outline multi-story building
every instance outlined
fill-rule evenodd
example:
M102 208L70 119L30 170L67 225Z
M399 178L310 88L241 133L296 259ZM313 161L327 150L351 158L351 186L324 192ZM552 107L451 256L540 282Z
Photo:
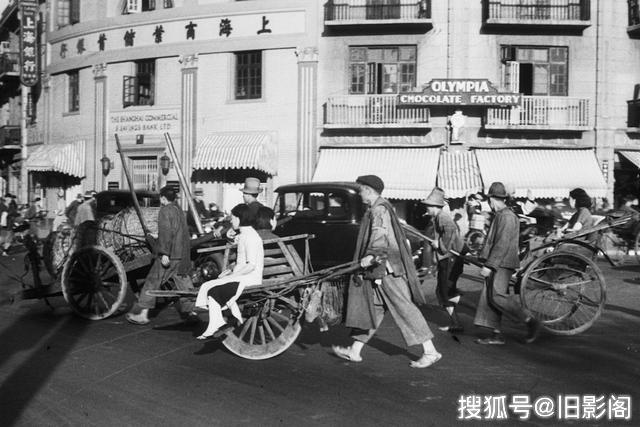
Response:
M634 75L640 63L637 41L632 39L636 27L626 27L628 8L625 0L486 0L482 1L336 0L325 3L324 30L320 45L320 97L324 102L323 128L319 140L320 158L314 179L352 178L359 173L378 172L390 185L388 196L411 201L424 197L435 184L442 186L450 197L460 197L499 180L514 185L516 197L525 197L529 188L537 198L566 197L573 187L584 187L592 196L613 198L615 168L621 167L613 150L620 150L624 159L636 159L631 151L640 149L627 122L627 101L634 90ZM519 94L517 105L507 105L513 98L495 95ZM407 93L422 96L403 97Z
M60 185L73 197L77 191L91 189L128 188L115 140L117 135L135 187L153 190L178 182L177 164L185 171L193 186L203 188L206 200L219 202L228 209L243 199L238 189L246 176L258 176L268 190L261 195L270 204L274 184L296 181L300 173L298 155L300 145L310 146L315 135L311 115L315 114L317 55L315 39L319 31L314 16L320 5L313 1L130 0L122 1L82 0L47 0L47 61L41 102L46 112L40 124L45 140L43 145L29 154L29 158L47 158L50 164L33 176L35 184L48 189L49 200ZM62 167L66 176L80 175L81 180L52 181L51 177L60 173ZM164 134L169 135L175 146L178 158L171 158Z
M62 187L70 193L85 189L127 188L114 138L118 135L136 187L154 189L178 179L174 162L180 163L194 187L202 187L208 200L220 202L227 208L241 199L237 188L246 176L259 176L269 190L263 196L270 203L273 186L296 181L354 179L358 174L377 173L387 182L386 196L395 200L400 212L410 218L416 203L438 184L454 199L485 188L494 180L506 181L521 198L531 189L535 197L566 197L572 187L584 187L592 196L608 198L638 189L640 93L634 73L640 66L639 14L636 0L506 0L460 1L448 0L239 0L47 0L42 19L46 35L46 58L34 129L30 138L41 147L31 147L25 164L34 190ZM169 133L177 148L178 159L168 159L164 133Z

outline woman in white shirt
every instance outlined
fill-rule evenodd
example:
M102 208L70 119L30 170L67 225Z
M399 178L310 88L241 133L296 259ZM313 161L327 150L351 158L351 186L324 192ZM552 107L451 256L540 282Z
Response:
M236 264L232 272L225 275L224 271L218 279L206 282L200 287L196 301L196 307L209 309L209 323L206 329L197 339L203 340L215 336L220 336L230 328L242 323L242 317L236 301L245 288L261 284L264 264L264 252L262 240L253 227L254 218L246 204L239 204L232 209L231 218L233 229L237 231L237 255ZM222 312L225 307L229 309L233 317L227 325L225 321Z

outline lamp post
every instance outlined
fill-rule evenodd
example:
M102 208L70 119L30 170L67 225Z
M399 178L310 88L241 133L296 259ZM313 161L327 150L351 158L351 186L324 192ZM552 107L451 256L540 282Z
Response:
M100 159L101 164L102 172L104 176L108 175L111 169L113 169L113 165L110 159L105 155Z
M171 160L165 153L160 158L160 167L163 175L167 175L171 166Z

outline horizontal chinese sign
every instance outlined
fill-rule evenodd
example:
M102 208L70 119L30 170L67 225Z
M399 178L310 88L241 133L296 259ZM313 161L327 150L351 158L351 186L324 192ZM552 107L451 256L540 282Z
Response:
M179 134L180 130L180 109L161 109L147 110L121 111L111 112L109 117L110 129L110 134L116 133L120 135L134 135L143 134L147 135L156 134L163 134L167 132L174 134Z
M520 105L521 101L522 95L517 93L502 93L497 90L488 79L433 79L425 88L422 92L409 93L399 94L398 99L400 105L436 105L459 106L515 106Z
M26 86L33 86L37 84L39 79L38 71L37 36L36 25L38 12L36 0L21 0L19 4L21 16L20 25L20 82Z

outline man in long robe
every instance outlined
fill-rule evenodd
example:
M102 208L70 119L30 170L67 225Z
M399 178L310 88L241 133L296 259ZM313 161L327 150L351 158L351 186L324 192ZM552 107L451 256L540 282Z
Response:
M148 290L157 290L165 283L172 280L176 289L181 290L189 290L193 288L190 274L191 268L190 249L190 237L186 220L185 214L175 202L176 195L173 189L169 187L163 187L160 191L160 198L161 206L158 216L158 236L155 251L156 257L148 274L139 296L138 301L125 318L131 323L142 325L149 323L148 312L155 307L155 297L147 295ZM195 303L187 298L181 298L177 307L179 313L186 320L195 320L195 315L191 315Z
M399 221L390 203L380 196L384 188L383 180L374 175L360 176L356 181L361 186L360 195L369 208L363 217L358 238L354 260L359 260L364 272L355 276L350 285L347 305L346 326L353 328L352 335L355 341L348 347L333 346L334 353L339 357L354 362L362 362L361 351L364 346L372 337L383 320L385 313L389 311L402 333L407 345L422 345L424 352L420 359L411 362L410 367L425 368L438 361L442 356L435 348L432 342L433 335L416 304L425 304L425 298L422 293L408 243Z

